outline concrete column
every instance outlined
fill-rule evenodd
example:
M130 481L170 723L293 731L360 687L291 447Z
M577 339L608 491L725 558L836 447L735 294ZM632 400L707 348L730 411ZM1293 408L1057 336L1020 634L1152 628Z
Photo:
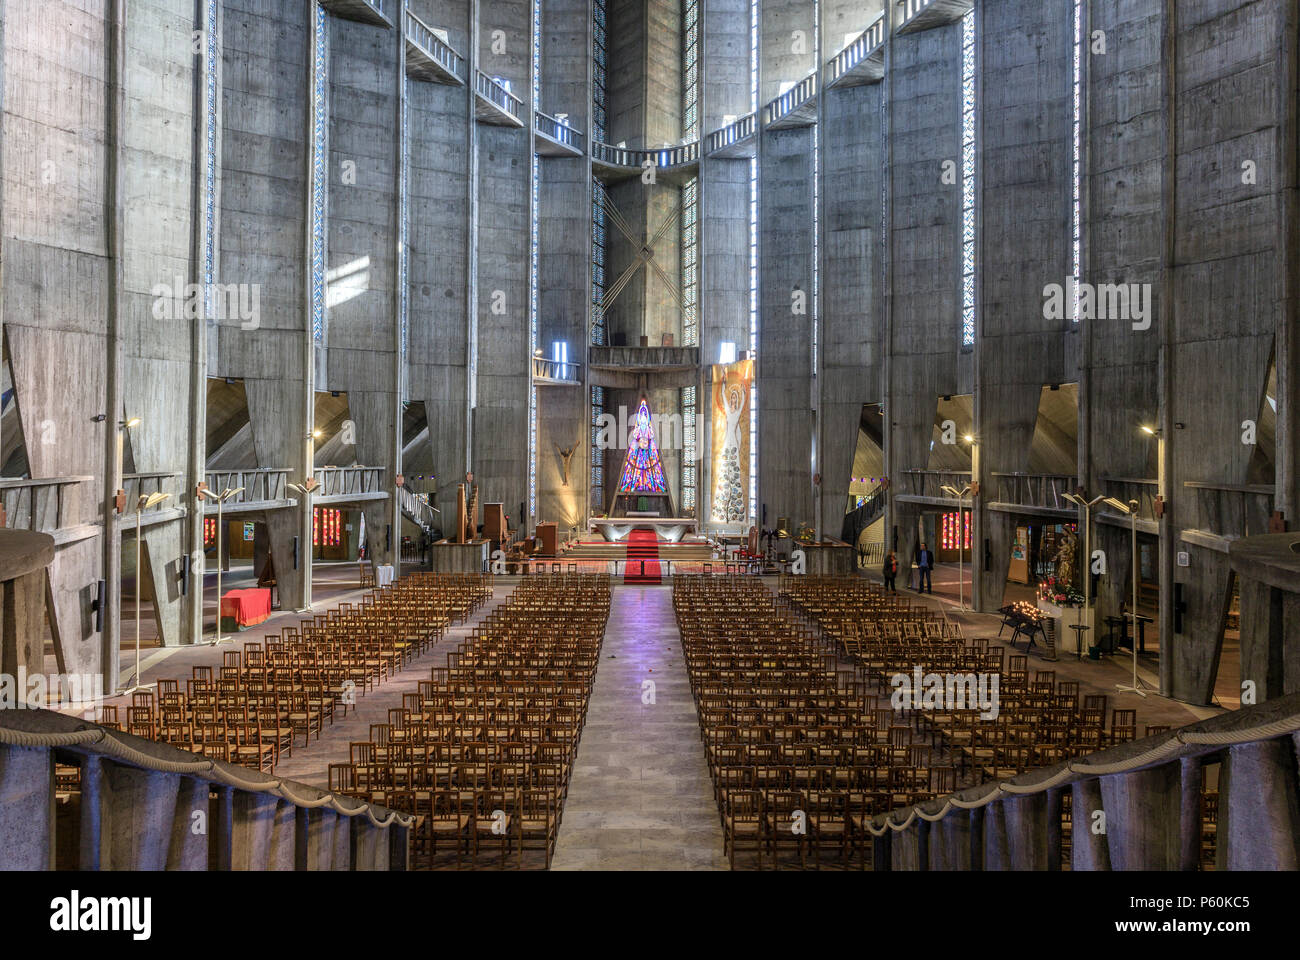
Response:
M1229 870L1300 870L1300 784L1297 780L1296 742L1291 736L1232 746L1225 754L1220 775L1219 821L1217 830L1219 868Z
M177 790L175 815L172 821L172 828L166 868L170 870L205 871L209 870L209 837L211 813L209 799L210 787L208 781L181 776Z
M162 870L168 868L168 854L172 841L180 779L179 775L105 762L103 770L103 829L107 835L108 861L100 865L102 869L127 870Z
M1174 870L1180 865L1181 783L1181 767L1176 764L1166 764L1158 767L1100 778L1100 783L1106 818L1105 822L1110 868L1116 870Z
M236 790L233 797L230 870L294 870L296 855L296 815L294 806L268 793L255 793Z
M912 872L921 869L921 842L920 833L915 822L909 829L899 832L891 831L892 837L890 846L891 870Z
M1049 798L1045 792L1016 799L1009 799L997 805L1004 807L1006 819L1009 869L1024 871L1047 871L1054 858L1059 864L1059 848L1053 853L1048 841L1051 828Z
M1012 856L1007 807L1007 802L993 802L984 807L983 835L984 839L984 857L982 869L988 871L1000 871L1016 869Z
M931 824L928 848L928 869L938 871L966 871L971 869L971 852L972 826L969 811L954 810L941 820Z
M1100 780L1085 780L1072 784L1071 870L1075 872L1088 871L1108 871L1112 869L1110 851L1106 833L1094 833L1095 812L1105 812Z
M0 870L50 870L54 863L54 823L53 758L49 749L12 747L0 747L0 797L6 798L0 805Z

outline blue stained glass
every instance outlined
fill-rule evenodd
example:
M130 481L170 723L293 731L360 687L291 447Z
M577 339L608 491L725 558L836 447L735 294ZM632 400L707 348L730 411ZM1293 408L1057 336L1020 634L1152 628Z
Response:
M312 274L312 334L316 343L323 340L326 321L326 243L325 228L328 191L327 164L328 122L328 83L329 17L317 2L311 5L313 22L313 60L314 86L312 103L313 125L311 198Z
M205 135L206 149L204 179L204 236L203 271L205 318L215 317L214 293L216 250L218 239L216 235L216 201L218 93L217 78L219 64L218 21L218 0L208 0L205 13L206 45L205 120L206 126Z

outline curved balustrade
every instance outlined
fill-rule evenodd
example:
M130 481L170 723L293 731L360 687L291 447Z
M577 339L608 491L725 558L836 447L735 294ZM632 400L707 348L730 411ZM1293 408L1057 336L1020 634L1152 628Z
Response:
M326 10L343 18L380 26L393 27L392 10L396 5L396 0L320 0L321 4Z
M877 55L882 53L886 36L886 20L883 11L878 17L861 35L829 61L826 66L826 82L829 87L842 79L853 77L865 81L882 79L883 75L883 58Z
M767 105L765 114L767 126L781 125L783 120L788 123L795 120L808 120L801 108L806 107L814 101L817 93L817 75L813 73L806 77L793 87Z
M994 780L938 799L871 818L863 825L874 839L874 870L1060 870L1067 862L1072 870L1197 870L1200 860L1205 824L1201 794L1204 767L1219 764L1215 822L1215 870L1297 870L1300 816L1294 780L1294 737L1300 730L1300 693L1270 701L1003 780ZM1070 792L1072 819L1067 853L1062 822L1065 792ZM1105 831L1088 829L1098 812L1105 813Z
M535 110L535 129L537 134L548 139L561 147L569 148L567 152L579 156L584 152L585 144L585 135L554 116Z
M592 147L592 160L612 166L635 168L644 168L648 161L657 168L661 169L684 166L695 163L699 160L700 142L696 141L686 144L652 150L632 149L614 146L593 140Z
M1062 511L1072 514L1077 512L1077 506L1064 498L1064 493L1073 493L1078 486L1078 478L1074 475L1014 473L1003 473L993 472L992 476L994 489L992 501L996 503Z
M313 494L315 501L330 498L345 500L350 498L363 499L382 499L388 495L384 485L385 467L358 466L340 467L317 467L313 473L319 484Z
M370 803L183 750L45 709L5 710L0 727L0 831L0 870L407 870L413 818Z
M727 125L707 135L705 139L705 154L710 155L716 153L743 142L753 137L756 131L756 114L751 113L738 119Z

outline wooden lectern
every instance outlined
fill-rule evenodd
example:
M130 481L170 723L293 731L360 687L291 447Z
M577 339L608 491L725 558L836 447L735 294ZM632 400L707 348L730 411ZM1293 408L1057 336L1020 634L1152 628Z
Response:
M541 547L537 551L538 556L556 557L558 553L558 524L554 522L539 522L536 526L536 537Z

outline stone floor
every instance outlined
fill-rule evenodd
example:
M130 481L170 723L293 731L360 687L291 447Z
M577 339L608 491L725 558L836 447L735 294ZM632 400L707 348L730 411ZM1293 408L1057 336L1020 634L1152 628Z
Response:
M614 588L610 620L565 807L552 869L667 870L727 869L722 832L672 608L671 586L619 586Z

